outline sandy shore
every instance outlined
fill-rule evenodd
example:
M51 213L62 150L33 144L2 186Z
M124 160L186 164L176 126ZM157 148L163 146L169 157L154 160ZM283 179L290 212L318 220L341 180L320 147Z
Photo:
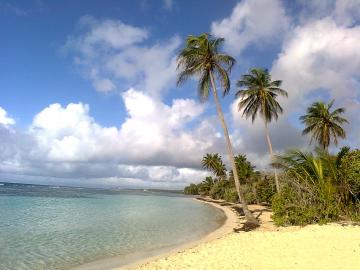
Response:
M360 226L345 226L338 224L331 224L322 226L316 225L307 226L303 228L297 227L276 228L272 223L269 210L263 207L251 206L251 210L258 214L261 221L260 227L250 232L234 232L233 228L244 222L228 207L222 207L228 218L225 225L202 240L184 247L184 246L171 253L142 261L122 269L144 270L183 269L225 270L229 269L246 270L310 270L335 270L360 269Z
M133 263L127 264L123 266L119 267L112 268L109 270L126 270L135 269L139 266L170 256L174 254L180 253L186 250L196 247L201 244L211 242L233 232L233 229L239 227L240 220L238 214L229 207L225 207L213 202L200 200L202 203L209 204L215 207L220 209L225 213L226 219L223 225L216 230L210 233L204 237L198 240L193 241L176 247L171 249L166 249L161 255L147 256L145 259L137 260Z

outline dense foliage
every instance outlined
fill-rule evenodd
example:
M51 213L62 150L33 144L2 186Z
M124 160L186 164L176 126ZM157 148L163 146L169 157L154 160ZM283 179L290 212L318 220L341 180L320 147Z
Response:
M246 199L249 203L267 203L272 205L273 219L276 224L281 226L288 225L304 225L314 223L324 223L344 219L360 221L360 150L354 150L344 147L335 156L320 148L313 152L305 152L298 150L291 150L282 155L278 156L272 165L283 170L280 176L282 187L280 192L276 193L274 177L255 171L255 167L247 160L245 155L238 155L236 159L242 188ZM232 202L238 202L238 197L231 174L224 170L227 176L218 178L212 167L208 170L213 173L214 177L208 176L200 184L191 184L184 189L185 194L209 196L214 199ZM220 164L224 164L218 154Z
M331 221L335 221L343 218L355 220L359 220L360 214L360 150L351 151L347 148L342 150L336 155L332 155L325 151L318 149L313 153L308 153L297 150L292 150L278 157L274 165L283 169L283 186L280 193L275 195L272 202L272 208L274 213L273 218L277 225L303 225L313 223L325 223Z
M224 164L219 154L206 154L203 159L203 167L209 170L214 176L214 178L209 176L204 179L200 184L191 184L184 189L184 194L209 196L214 199L232 202L238 202L238 198L232 175L232 170L228 173ZM275 183L273 177L262 176L248 160L245 155L237 155L235 158L236 165L238 169L238 175L241 182L241 186L244 191L245 199L250 203L271 203L271 199L275 192Z

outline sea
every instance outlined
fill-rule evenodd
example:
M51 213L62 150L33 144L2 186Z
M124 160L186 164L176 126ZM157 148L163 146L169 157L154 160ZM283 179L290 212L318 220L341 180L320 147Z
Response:
M43 270L86 269L105 269L116 266L121 266L146 257L158 254L167 250L191 241L198 240L222 225L225 219L224 213L219 209L202 203L178 193L153 190L138 190L104 189L39 185L0 182L0 270Z

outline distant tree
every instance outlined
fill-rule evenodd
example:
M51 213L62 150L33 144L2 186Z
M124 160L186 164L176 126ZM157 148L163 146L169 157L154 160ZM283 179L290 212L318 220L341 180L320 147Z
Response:
M199 194L198 190L198 186L197 185L192 183L193 184L189 184L191 185L185 187L184 189L184 193L188 195L197 195Z
M177 83L178 85L193 77L199 78L198 87L199 98L204 101L208 99L211 90L213 95L216 106L219 119L224 132L224 135L227 146L229 160L232 167L236 189L247 221L255 224L259 223L249 210L242 190L241 189L234 158L233 149L219 99L215 81L215 77L219 80L223 89L223 95L229 94L230 86L230 82L228 74L235 62L234 58L228 55L219 52L219 48L224 41L222 38L213 38L207 34L203 34L199 36L188 36L185 47L181 51L178 56L178 64L177 68L179 72Z
M198 190L199 194L204 195L209 195L210 191L214 184L215 183L214 179L210 176L208 176L199 184L198 185Z
M235 161L237 168L239 178L241 183L244 184L249 180L256 175L257 175L260 173L255 171L255 166L254 166L247 160L246 155L239 155L235 156ZM232 179L233 175L230 171L230 176Z
M311 139L310 144L314 139L323 149L327 150L330 144L331 140L332 140L336 146L338 143L338 138L345 138L346 136L345 130L343 129L341 125L349 122L344 118L340 116L345 112L345 108L338 108L332 111L331 110L334 103L334 99L330 103L326 104L323 102L316 102L311 105L307 110L306 114L300 117L301 122L306 126L302 133L304 135L311 134Z
M268 128L268 124L274 119L277 120L279 114L284 111L276 99L279 95L287 97L287 92L280 88L283 81L279 80L272 81L270 73L266 69L260 68L251 68L249 74L243 75L236 85L241 89L236 93L236 97L240 97L240 100L238 104L238 111L242 110L242 115L247 118L251 117L253 123L258 115L259 115L263 118L265 126L265 134L271 158L274 158L273 150ZM275 168L275 178L277 193L280 189L277 173Z
M221 156L220 155L216 153L217 154L207 154L203 157L202 162L202 167L210 171L220 180L225 180L226 178L226 167L222 160Z

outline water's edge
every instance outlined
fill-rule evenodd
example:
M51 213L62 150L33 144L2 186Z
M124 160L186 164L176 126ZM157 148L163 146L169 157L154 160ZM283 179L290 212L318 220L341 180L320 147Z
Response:
M222 220L219 222L219 226L212 231L198 238L185 242L169 246L166 246L149 251L138 252L126 255L117 256L99 260L88 263L69 269L72 270L112 270L110 269L122 270L129 269L143 263L165 257L171 254L179 252L179 251L193 247L201 243L209 241L213 239L218 238L232 231L235 226L237 218L236 214L232 212L229 208L222 206L218 204L194 199L195 202L206 204L221 210L224 216Z

